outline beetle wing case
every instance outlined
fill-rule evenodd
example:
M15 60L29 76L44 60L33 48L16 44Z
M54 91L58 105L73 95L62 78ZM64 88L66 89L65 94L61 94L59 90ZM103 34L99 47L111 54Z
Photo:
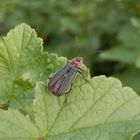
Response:
M48 88L50 89L59 79L63 77L63 75L65 75L70 68L71 67L71 63L69 61L64 67L54 74L54 76L52 76L48 84Z
M77 73L79 69L71 64L69 61L65 66L56 73L51 79L48 84L48 89L56 96L61 96L69 91L73 82L76 77Z
M68 61L66 65L55 74L54 75L50 80L48 84L48 89L56 96L61 96L67 93L70 89L72 84L77 76L78 72L79 73L83 75L81 67L83 63L83 58L81 57L77 57L75 58L70 61Z

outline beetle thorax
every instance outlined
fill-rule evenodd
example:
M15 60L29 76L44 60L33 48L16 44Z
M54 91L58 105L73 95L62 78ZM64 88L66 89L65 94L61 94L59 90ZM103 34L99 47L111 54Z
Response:
M75 65L77 68L81 68L81 66L83 63L83 59L81 57L77 57L77 58L72 59L71 63Z

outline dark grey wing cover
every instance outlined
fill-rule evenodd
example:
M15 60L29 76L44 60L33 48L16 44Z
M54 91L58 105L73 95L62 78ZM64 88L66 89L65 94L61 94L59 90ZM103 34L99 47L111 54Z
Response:
M52 87L53 89L55 85L56 87L59 86L62 81L63 79L64 81L64 76L66 75L68 71L72 66L72 65L69 61L64 67L57 72L56 73L55 75L54 73L54 77L53 75L48 84L48 89L51 90L52 90Z
M71 67L71 68L68 72L66 78L64 78L61 84L61 88L60 86L59 89L57 92L57 96L60 96L64 94L65 93L66 95L67 91L68 93L70 89L72 84L77 76L78 72L79 69L75 67Z

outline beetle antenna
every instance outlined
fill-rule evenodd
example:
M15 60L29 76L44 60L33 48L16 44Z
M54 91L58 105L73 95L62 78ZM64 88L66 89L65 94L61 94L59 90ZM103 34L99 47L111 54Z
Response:
M102 50L96 50L95 53L101 53L105 51Z
M75 39L76 49L77 47L76 52L77 56L82 56L80 55L80 48L78 40L78 36L76 34ZM104 50L102 50L98 49L100 50L95 50L94 54L98 54L104 52ZM84 57L86 56L83 56L82 57L85 59Z
M77 52L77 56L81 55L80 54L80 50L78 40L78 38L76 34L75 40L76 44L75 42L77 49L76 48Z

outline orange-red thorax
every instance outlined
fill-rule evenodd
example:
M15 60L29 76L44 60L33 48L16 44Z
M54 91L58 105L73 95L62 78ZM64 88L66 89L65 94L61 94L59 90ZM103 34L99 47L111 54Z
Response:
M82 62L83 64L82 60L78 60L75 58L76 59L72 59L71 63L75 65L77 68L81 68Z

